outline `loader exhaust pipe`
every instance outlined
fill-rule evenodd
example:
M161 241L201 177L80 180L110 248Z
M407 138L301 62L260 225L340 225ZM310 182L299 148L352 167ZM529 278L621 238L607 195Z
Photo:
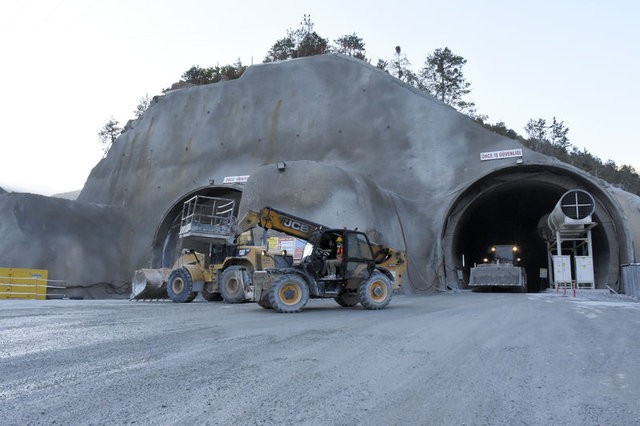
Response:
M169 297L166 288L168 279L171 269L167 268L162 268L160 269L142 269L135 271L132 283L132 289L131 300L142 300L165 299Z

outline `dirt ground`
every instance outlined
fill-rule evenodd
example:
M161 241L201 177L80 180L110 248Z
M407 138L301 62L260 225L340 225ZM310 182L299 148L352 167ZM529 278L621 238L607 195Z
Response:
M44 424L361 424L640 424L640 367L640 304L634 299L597 292L579 294L576 298L552 292L536 294L480 293L465 291L427 296L395 296L387 310L377 311L340 307L331 300L313 300L301 314L278 314L253 304L193 303L61 300L39 301L0 301L0 417L5 425Z

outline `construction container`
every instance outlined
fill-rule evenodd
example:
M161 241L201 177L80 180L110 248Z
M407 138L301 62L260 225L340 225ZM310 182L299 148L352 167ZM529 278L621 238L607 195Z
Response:
M0 268L0 299L28 299L45 300L47 296L48 270L38 269L6 268Z
M621 265L622 275L622 280L625 292L625 294L633 297L640 298L640 263L633 263L629 264Z

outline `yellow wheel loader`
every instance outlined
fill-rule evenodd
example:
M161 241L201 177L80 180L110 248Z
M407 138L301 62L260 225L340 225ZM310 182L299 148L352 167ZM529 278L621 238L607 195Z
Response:
M134 272L131 299L139 300L168 299L178 303L187 303L193 301L199 292L206 301L224 301L228 303L237 303L252 300L253 296L252 276L254 271L263 269L290 266L293 262L292 256L285 253L268 253L262 246L240 245L236 243L239 236L250 229L251 225L244 229L239 228L234 218L235 201L226 199L201 196L196 196L184 203L179 234L183 246L191 244L199 246L208 245L208 254L185 248L171 268L141 269Z
M508 289L526 292L527 288L527 282L524 267L521 266L521 257L520 248L515 244L495 245L490 248L486 257L481 260L483 261L471 268L470 272L469 287L473 289Z

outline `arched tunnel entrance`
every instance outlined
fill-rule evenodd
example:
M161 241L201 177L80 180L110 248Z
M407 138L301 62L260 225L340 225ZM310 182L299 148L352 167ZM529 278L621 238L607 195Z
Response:
M598 225L592 230L594 273L597 288L603 288L607 285L619 289L619 244L612 218L601 191L594 184L567 170L547 167L519 166L496 172L474 183L460 196L451 209L444 234L445 262L454 269L463 271L462 278L464 288L468 282L470 268L485 258L491 246L499 244L514 244L520 248L520 255L527 277L527 292L537 292L548 287L547 279L541 279L541 269L548 269L547 243L538 235L537 226L540 218L551 211L564 193L571 189L583 189L592 194L597 204L593 219Z
M229 199L235 201L235 207L234 216L237 217L239 205L242 193L240 188L229 186L208 186L197 189L186 194L181 197L168 209L156 231L154 238L151 263L152 263L152 268L171 267L179 255L182 248L188 248L203 252L207 252L207 247L182 247L179 235L181 216L184 202L197 195ZM199 244L193 241L189 244Z

